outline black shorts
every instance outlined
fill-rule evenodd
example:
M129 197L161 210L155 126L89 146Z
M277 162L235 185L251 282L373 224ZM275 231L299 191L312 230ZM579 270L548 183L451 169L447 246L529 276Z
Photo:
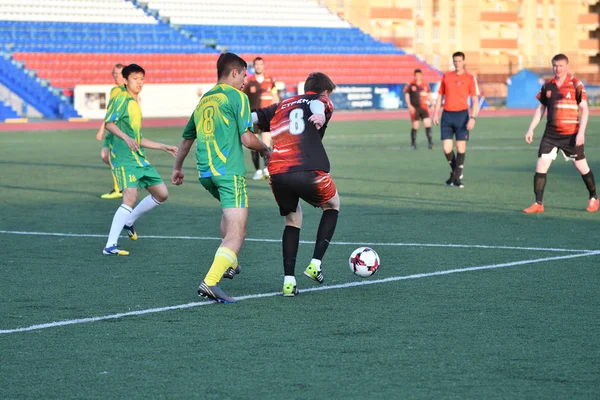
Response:
M279 174L271 175L270 180L270 184L276 201L279 206L281 216L285 216L292 212L296 211L300 198L315 207L320 207L335 196L337 190L333 181L329 173L322 171L298 171Z
M462 141L469 141L469 131L467 130L467 126L469 119L469 114L467 110L453 112L449 111L443 111L441 119L441 140L454 139Z
M542 138L538 152L538 157L547 158L554 160L559 150L561 151L566 159L577 160L581 160L585 159L584 146L576 146L576 134L571 135L553 136L544 134Z
M426 119L430 117L429 114L428 110L426 108L416 107L414 113L410 113L411 121L417 121L421 119L422 120Z

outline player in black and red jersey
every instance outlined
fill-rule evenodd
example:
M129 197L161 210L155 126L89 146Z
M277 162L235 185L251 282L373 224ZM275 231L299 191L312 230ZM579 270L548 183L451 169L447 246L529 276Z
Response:
M422 80L422 71L419 69L414 69L414 80L404 87L405 100L409 109L411 120L411 148L416 151L416 135L419 128L419 120L423 119L423 124L425 128L429 149L434 149L431 130L431 120L429 112L429 107L432 103L431 90L428 84Z
M566 159L572 160L575 167L580 173L589 193L587 212L596 212L600 204L596 193L595 180L586 158L584 150L585 136L589 113L586 92L582 82L568 73L568 57L563 54L558 54L552 58L552 66L555 77L545 82L536 97L540 103L537 108L525 138L527 143L532 143L535 130L547 109L547 123L538 152L538 158L534 180L534 193L537 201L523 211L527 213L544 213L543 197L548 171L559 150L563 153Z
M269 163L270 182L274 196L279 206L280 214L285 217L285 228L283 234L283 260L285 276L283 290L283 296L294 296L298 294L295 277L295 266L302 221L302 212L299 202L300 198L315 207L320 207L323 211L318 230L312 259L304 274L319 284L323 282L321 262L336 228L340 203L336 187L329 173L330 163L322 142L328 122L333 114L333 106L329 97L336 86L328 76L319 72L309 74L305 84L305 94L292 97L271 106L257 110L252 116L261 130L270 130L273 141L273 150Z
M270 106L278 101L278 97L276 93L275 83L275 79L264 72L264 61L262 57L258 57L253 60L253 65L255 72L253 76L248 77L243 89L249 99L251 109L256 109ZM251 152L253 164L255 168L254 180L267 179L269 175L266 165L264 169L260 169L260 156L258 152L253 151ZM260 134L263 142L267 147L271 147L271 136L269 131L255 129L255 133Z

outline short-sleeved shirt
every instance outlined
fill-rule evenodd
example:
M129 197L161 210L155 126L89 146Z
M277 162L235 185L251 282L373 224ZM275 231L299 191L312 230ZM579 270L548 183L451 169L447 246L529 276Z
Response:
M334 110L333 105L328 97L311 92L305 94L292 97L271 106L257 110L259 128L263 130L269 130L272 136L273 148L268 167L269 173L273 175L290 172L317 170L329 172L330 168L330 163L322 142L328 122ZM326 124L318 130L308 119L317 107L325 114ZM313 106L313 102L321 103Z
M558 86L555 78L546 81L542 86L540 91L536 97L547 109L547 121L545 134L553 136L570 135L577 134L579 129L579 104L583 101L587 100L586 92L583 83L578 79L570 75L568 75L562 85Z
M198 169L201 178L228 175L246 175L246 169L241 141L241 137L248 129L252 130L252 118L248 98L243 92L225 84L218 84L203 95L185 127L182 137L186 139L198 139L196 155Z
M416 81L413 81L404 87L404 93L408 93L409 97L410 103L413 107L427 109L428 107L428 102L429 94L431 90L428 84L422 81L419 85Z
M273 94L275 78L263 74L263 78L262 82L258 82L256 75L253 75L248 78L243 90L249 98L251 110L269 106L274 102Z
M463 111L469 108L468 100L469 96L479 96L480 94L477 82L474 76L466 72L457 75L456 72L450 72L445 74L444 74L438 93L441 95L445 96L443 109L450 112Z
M125 85L120 85L122 86L116 86L111 89L109 97L109 100L111 100L123 91L125 91ZM104 139L103 146L108 148L110 146L111 134L109 133L110 134L106 134Z
M105 119L105 123L115 123L120 130L130 137L136 140L140 147L138 151L131 150L125 141L114 135L110 134L109 144L112 166L137 166L144 167L150 165L145 156L143 148L141 146L142 135L141 131L142 117L141 109L137 101L126 91L123 91L111 100L109 102Z
M109 100L111 100L122 92L126 90L125 85L120 85L122 86L116 86L111 89L109 97Z

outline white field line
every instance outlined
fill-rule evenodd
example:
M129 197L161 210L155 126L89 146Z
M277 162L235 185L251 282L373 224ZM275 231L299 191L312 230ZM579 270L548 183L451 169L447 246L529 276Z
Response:
M380 279L363 280L341 284L315 287L304 289L301 292L307 292L331 290L406 280L423 278L467 272L475 271L496 269L529 264L533 264L551 261L561 260L600 255L600 251L549 257L496 264L447 270L416 274L405 276L399 276ZM172 306L134 311L101 316L67 320L39 324L21 328L7 329L0 330L0 334L7 334L45 329L62 326L80 324L115 319L132 316L136 316L190 308L212 304L215 302L209 301L195 302ZM280 296L282 292L269 292L236 297L239 301L269 297Z
M368 246L374 247L379 246L410 247L431 247L454 248L494 249L537 251L560 252L570 252L577 253L594 252L598 250L582 249L548 248L532 247L504 246L482 245L458 244L430 243L416 243L360 242L334 242L329 243L333 245L345 245ZM0 234L35 236L72 237L89 238L106 238L106 234L83 234L71 233L49 232L36 232L0 230ZM145 239L191 240L221 241L221 237L186 236L141 235L138 238ZM251 238L244 239L249 242L281 243L281 239ZM314 244L314 241L299 241L303 244Z

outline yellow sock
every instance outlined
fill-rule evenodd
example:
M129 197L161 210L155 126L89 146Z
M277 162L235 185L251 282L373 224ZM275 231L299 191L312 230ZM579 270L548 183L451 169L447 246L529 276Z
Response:
M219 247L216 253L212 264L204 280L207 286L213 286L218 284L222 277L225 271L230 267L235 268L238 264L236 255L233 251L226 247Z
M118 184L115 176L114 173L111 172L111 174L113 181L113 188L115 192L120 192L120 188Z

